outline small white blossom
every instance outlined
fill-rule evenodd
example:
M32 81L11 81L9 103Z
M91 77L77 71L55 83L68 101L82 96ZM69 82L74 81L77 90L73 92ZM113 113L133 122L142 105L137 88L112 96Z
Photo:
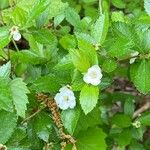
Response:
M88 69L88 72L84 75L83 79L85 83L95 85L93 86L98 86L96 85L100 84L102 76L101 69L98 65L95 65Z
M18 32L17 32L13 34L13 38L15 41L19 41L21 38L21 34Z
M131 124L136 128L140 128L141 126L141 122L140 121L136 121L133 123Z
M60 109L65 110L69 108L73 109L76 105L76 102L75 97L73 91L72 91L70 86L66 86L62 87L59 91L60 92L56 94L54 98L56 102L56 103Z
M133 64L135 62L136 58L136 56L140 55L139 54L139 52L137 51L133 52L135 53L131 53L131 57L135 57L135 58L131 58L129 62L131 64Z
M20 28L16 26L14 26L10 29L10 33L15 41L19 41L21 39L21 35L18 29Z

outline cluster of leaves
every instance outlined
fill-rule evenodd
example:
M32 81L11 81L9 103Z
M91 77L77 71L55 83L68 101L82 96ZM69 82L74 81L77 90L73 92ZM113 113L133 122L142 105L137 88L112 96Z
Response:
M21 150L48 149L61 150L61 140L56 126L52 119L51 112L47 110L44 105L36 100L36 93L44 92L51 97L54 97L61 87L68 84L72 87L76 97L77 105L74 109L70 109L61 111L61 118L66 132L76 138L77 150L110 150L114 149L123 150L127 149L132 150L148 150L150 147L150 140L145 136L148 130L150 123L150 112L145 112L139 117L133 118L135 110L138 109L138 105L150 92L150 0L101 0L65 0L31 0L27 2L26 0L1 0L0 3L0 69L0 143L5 145L11 150ZM97 86L88 85L83 80L83 75L92 66L97 64L101 67L103 75L102 82ZM117 78L123 78L130 82L131 87L134 91L115 90L114 81ZM22 36L21 40L15 42L10 35L10 28L15 25L19 27L19 30ZM132 53L139 52L133 64L129 64L129 60L133 58ZM137 129L133 124L137 121L141 124ZM66 150L72 149L72 145L67 144ZM123 84L118 82L117 84Z

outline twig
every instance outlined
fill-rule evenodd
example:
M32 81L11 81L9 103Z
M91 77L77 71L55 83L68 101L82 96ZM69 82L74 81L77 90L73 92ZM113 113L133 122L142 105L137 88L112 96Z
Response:
M39 109L34 113L28 117L24 119L21 123L22 124L23 124L31 119L43 110L43 108L42 108L40 109Z
M19 52L19 48L18 48L16 43L13 39L12 41L17 51L18 52Z
M133 115L133 119L134 119L140 115L140 114L144 112L150 108L150 101L149 101L145 103L142 107L135 111Z

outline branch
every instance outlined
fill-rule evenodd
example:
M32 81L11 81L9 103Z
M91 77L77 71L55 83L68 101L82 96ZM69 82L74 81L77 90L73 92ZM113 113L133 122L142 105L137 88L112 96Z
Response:
M140 115L140 114L144 112L150 108L150 101L149 101L145 103L142 107L135 111L133 115L133 119L134 119Z
M42 108L40 109L39 109L34 113L28 117L24 119L21 123L22 124L23 124L31 119L43 110L43 108Z

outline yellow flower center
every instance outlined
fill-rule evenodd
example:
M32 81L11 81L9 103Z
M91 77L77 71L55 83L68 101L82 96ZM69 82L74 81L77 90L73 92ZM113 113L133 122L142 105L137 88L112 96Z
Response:
M93 72L90 74L91 78L95 79L97 76L96 72Z
M68 101L69 99L69 97L67 96L62 97L64 98L64 101Z

